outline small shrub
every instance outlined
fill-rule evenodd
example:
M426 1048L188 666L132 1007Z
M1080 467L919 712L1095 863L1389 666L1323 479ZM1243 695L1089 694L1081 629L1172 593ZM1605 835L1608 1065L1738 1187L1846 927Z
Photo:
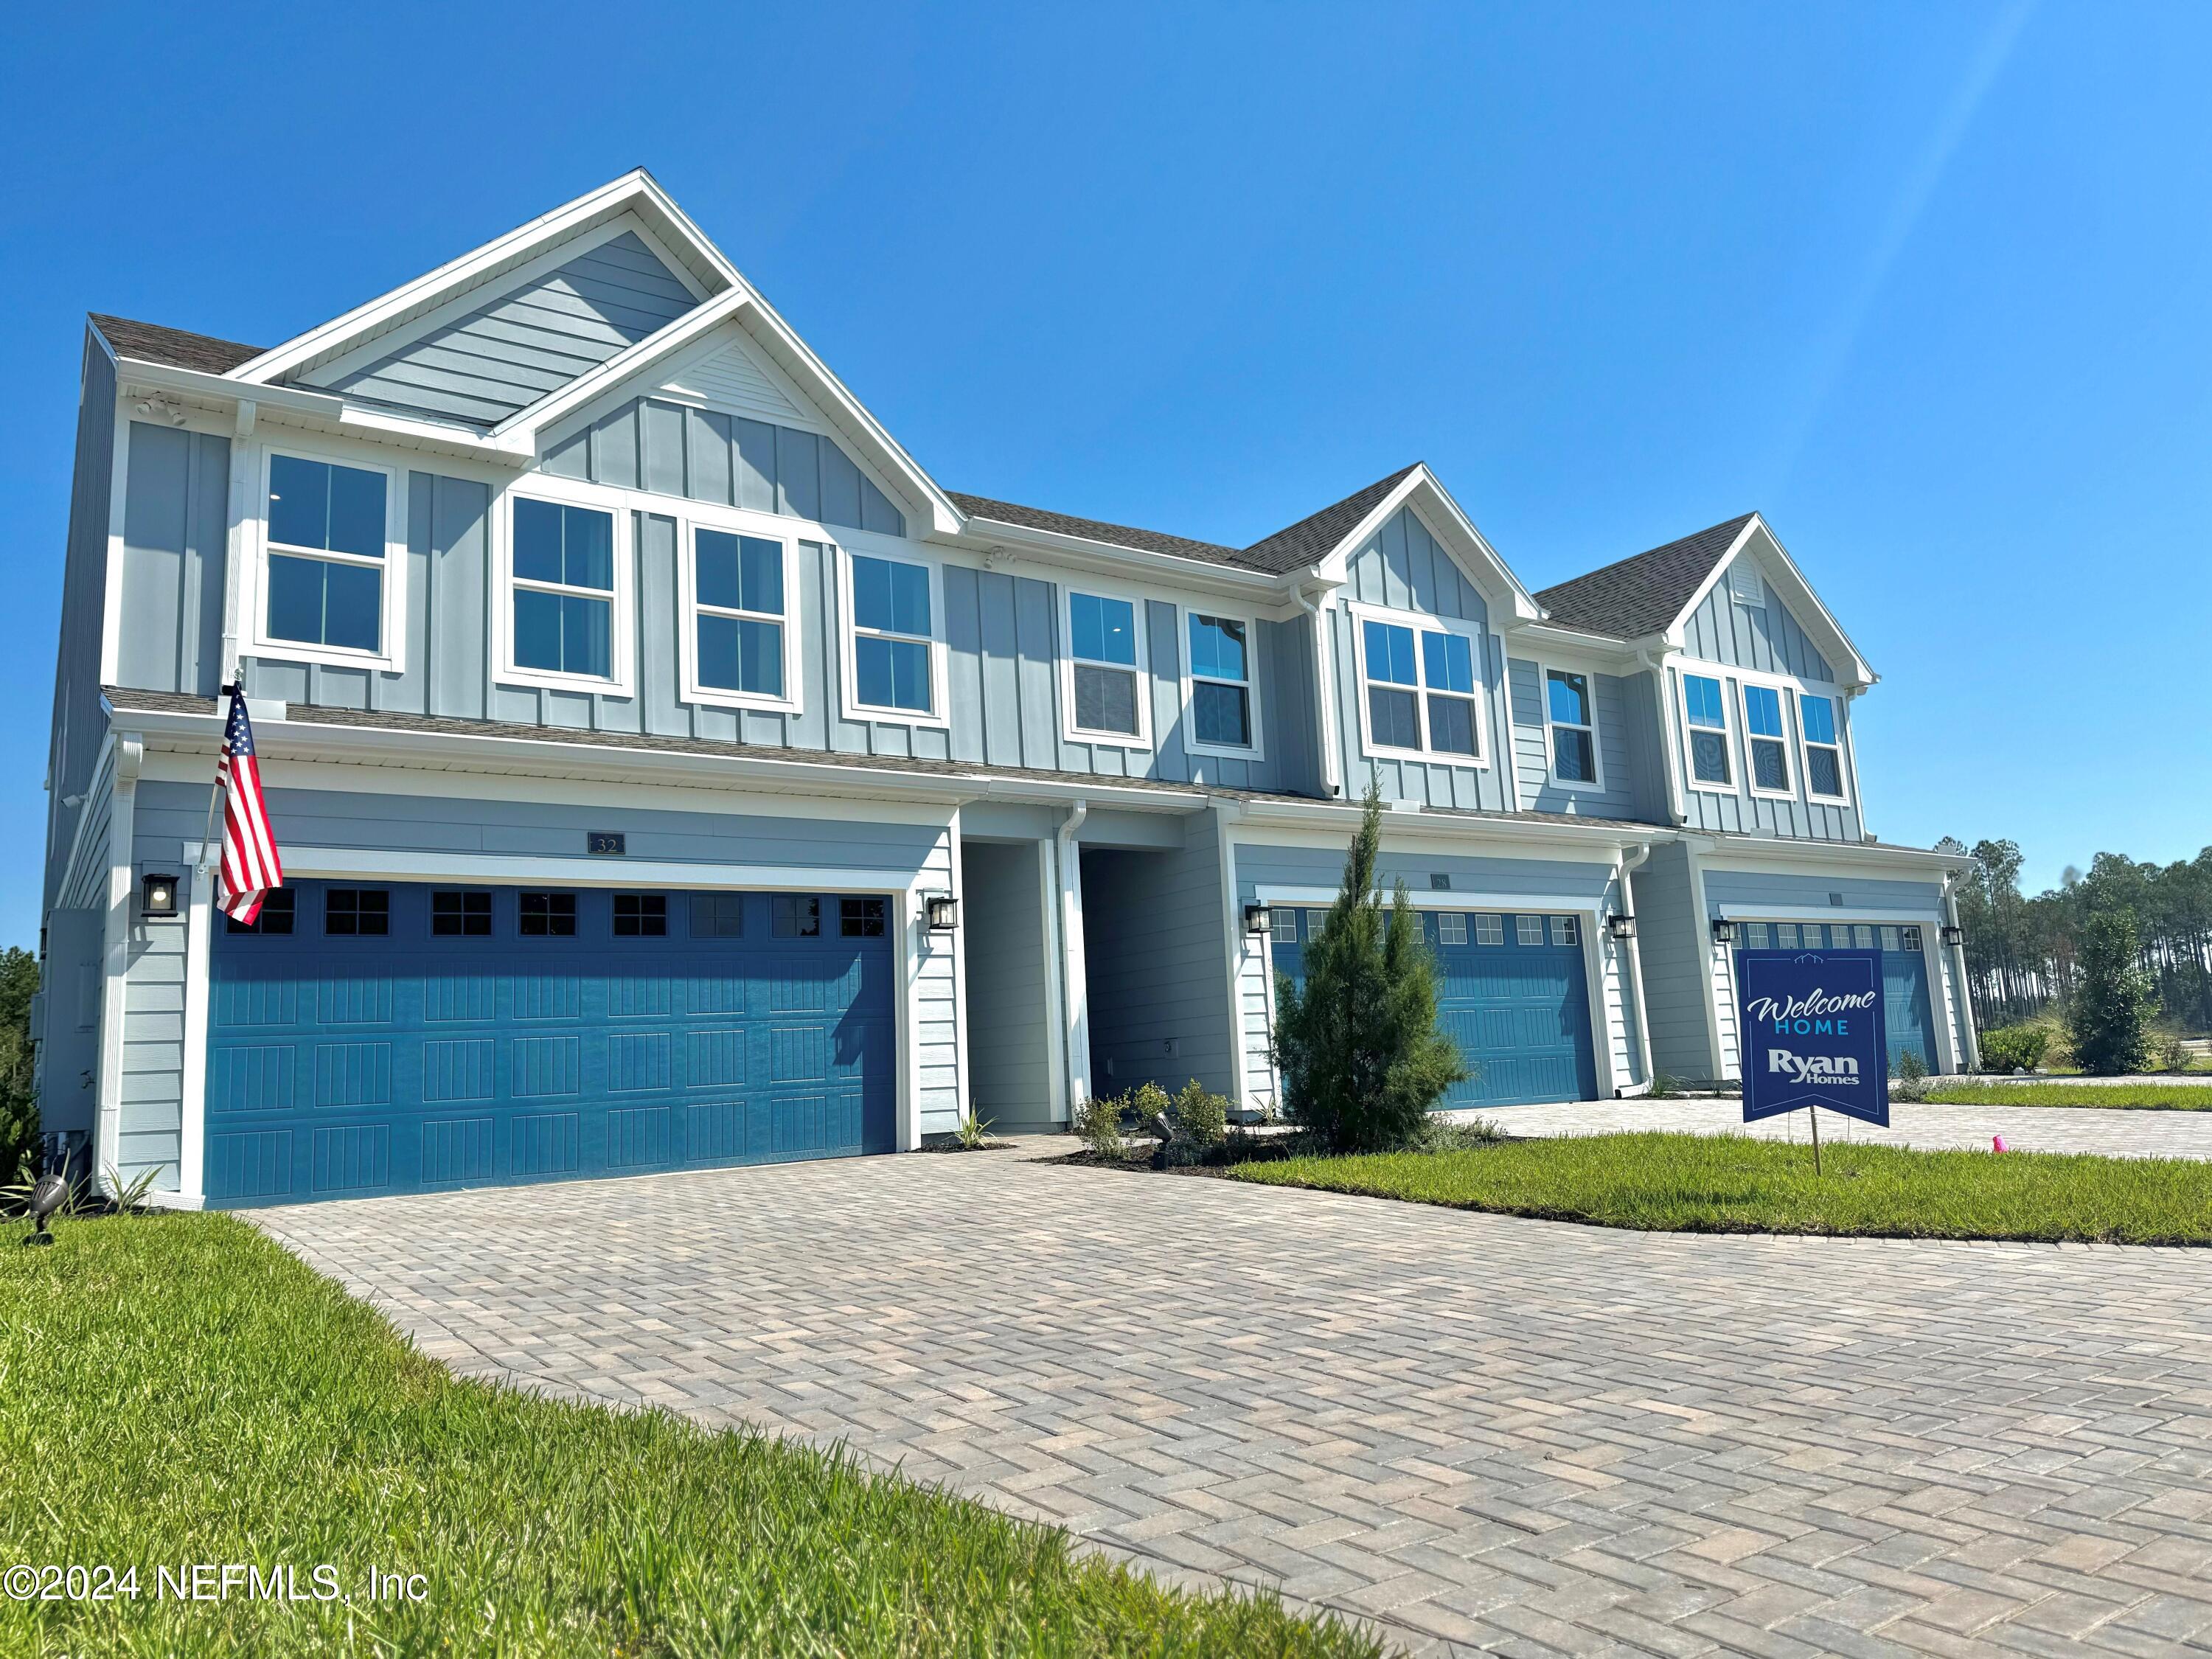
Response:
M1207 1091L1195 1078L1189 1079L1170 1105L1170 1120L1176 1139L1208 1152L1220 1147L1226 1139L1228 1102L1224 1096Z
M2153 1039L2153 1066L2158 1073L2168 1074L2179 1074L2190 1071L2193 1057L2186 1042L2179 1031L2168 1030L2154 1033Z
M1172 1102L1164 1089L1149 1079L1135 1086L1121 1097L1121 1104L1139 1133L1147 1134L1164 1143L1172 1137L1172 1127L1169 1120Z
M1984 1068L2002 1073L2033 1071L2042 1065L2051 1043L2051 1028L2033 1022L1995 1028L1980 1035L1979 1044Z
M1909 1102L1924 1101L1929 1092L1928 1069L1917 1049L1906 1048L1895 1066L1897 1086L1893 1091L1894 1097Z
M1093 1097L1078 1104L1073 1114L1073 1130L1090 1151L1103 1157L1119 1158L1126 1154L1127 1144L1121 1128L1122 1102L1119 1097L1100 1098Z
M1438 1152L1469 1150L1498 1144L1508 1138L1496 1122L1484 1116L1457 1121L1431 1116L1420 1127L1413 1143L1405 1150Z
M1665 1073L1656 1073L1651 1078L1646 1098L1658 1100L1674 1098L1681 1093L1681 1085L1678 1079Z

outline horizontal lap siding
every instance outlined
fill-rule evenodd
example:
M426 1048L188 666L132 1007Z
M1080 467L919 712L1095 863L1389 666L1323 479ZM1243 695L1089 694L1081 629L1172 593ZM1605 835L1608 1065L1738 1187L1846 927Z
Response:
M1552 780L1544 664L1515 658L1509 664L1511 715L1522 809L1629 819L1657 816L1650 811L1650 785L1632 761L1632 706L1627 682L1617 676L1589 674L1602 789L1567 789Z
M1707 866L1705 881L1709 917L1719 917L1735 907L1802 910L1802 920L1820 921L1832 914L1837 920L1851 921L1856 913L1878 910L1911 911L1934 917L1941 899L1940 883L1872 878L1843 875L1799 875L1726 870ZM1841 895L1841 904L1831 903L1832 895Z
M1048 1115L1047 972L1039 850L1036 844L1009 845L968 842L962 846L963 911L971 1097L977 1117L1005 1125L1044 1121Z
M1688 852L1680 843L1655 846L1649 860L1631 877L1639 955L1644 975L1645 1014L1650 1030L1654 1070L1680 1079L1705 1080L1717 1074L1711 1052L1704 1000L1707 986L1703 942L1708 932L1705 919L1696 915L1692 893Z
M1230 1010L1216 815L1207 812L1189 818L1184 848L1169 852L1091 852L1083 860L1085 960L1094 1091L1116 1094L1148 1079L1173 1092L1194 1076L1208 1089L1229 1094L1233 1090L1232 1022ZM1173 1057L1164 1051L1169 1039L1178 1046Z
M1477 625L1478 740L1488 767L1462 766L1368 751L1362 739L1362 683L1357 622L1346 602L1325 608L1346 794L1360 795L1372 772L1386 799L1415 799L1431 806L1509 811L1512 805L1499 757L1504 728L1503 642L1488 631L1488 611L1484 598L1409 507L1393 517L1348 562L1341 600L1468 622Z
M958 1005L960 981L956 944L914 926L922 894L953 892L954 842L951 828L935 830L909 889L908 939L920 941L907 1007L909 1021L905 1039L911 1055L920 1130L924 1135L951 1132L959 1126L966 1092L961 1074ZM847 824L836 827L842 831L875 827Z
M125 1184L152 1169L159 1190L175 1191L179 1188L182 1103L186 927L182 918L171 921L137 921L131 927L126 951L117 1163ZM176 867L180 837L159 832L171 826L149 827L142 808L147 792L160 786L141 785L138 793L142 811L133 818L135 867ZM205 793L201 791L201 829L204 828Z
M328 382L329 390L488 426L502 421L692 310L697 301L635 234L626 232L437 331Z

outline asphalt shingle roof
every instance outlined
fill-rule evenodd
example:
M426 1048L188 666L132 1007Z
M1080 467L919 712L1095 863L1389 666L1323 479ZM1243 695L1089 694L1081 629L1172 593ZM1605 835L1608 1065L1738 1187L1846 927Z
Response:
M264 348L101 313L91 313L89 319L119 356L216 374L226 374L264 353Z
M1553 623L1580 631L1633 641L1662 632L1673 623L1755 514L1746 514L1540 591L1533 596L1549 613Z
M1278 574L1314 564L1331 552L1370 512L1420 464L1416 462L1249 546L1242 556L1258 568Z
M1001 522L1170 556L1218 563L1238 563L1243 557L1238 549L1109 522L1085 519L962 492L947 492L965 514Z

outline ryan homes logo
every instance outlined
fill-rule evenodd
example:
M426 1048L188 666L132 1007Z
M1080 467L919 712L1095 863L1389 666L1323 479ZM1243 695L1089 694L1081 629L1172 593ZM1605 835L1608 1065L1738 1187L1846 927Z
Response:
M1851 1036L1850 1015L1874 1008L1877 993L1832 994L1816 988L1802 997L1778 1000L1770 997L1755 998L1747 1004L1747 1012L1760 1024L1771 1024L1774 1035L1787 1036ZM1856 1057L1817 1054L1802 1055L1778 1045L1766 1052L1769 1073L1782 1073L1792 1082L1820 1085L1855 1086L1860 1080L1860 1064Z

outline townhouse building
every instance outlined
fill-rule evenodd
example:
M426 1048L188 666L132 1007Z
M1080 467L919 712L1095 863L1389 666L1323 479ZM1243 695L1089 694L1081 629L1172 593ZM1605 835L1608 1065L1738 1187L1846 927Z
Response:
M1244 547L1218 544L951 491L927 473L651 178L635 171L307 333L265 349L98 314L87 328L49 771L38 1083L46 1129L95 1171L153 1172L165 1203L240 1205L912 1149L975 1115L1006 1129L1063 1124L1085 1097L1195 1077L1253 1112L1278 1103L1271 1046L1277 975L1297 975L1371 777L1387 802L1384 867L1409 884L1442 967L1443 1019L1473 1064L1452 1105L1602 1098L1735 1073L1734 950L1764 943L1881 949L1893 1044L1943 1072L1974 1064L1947 856L1875 841L1859 794L1852 710L1875 676L1763 520L1750 514L1542 592L1529 592L1426 465L1413 465ZM215 911L207 843L224 684L245 686L288 879L248 928Z

